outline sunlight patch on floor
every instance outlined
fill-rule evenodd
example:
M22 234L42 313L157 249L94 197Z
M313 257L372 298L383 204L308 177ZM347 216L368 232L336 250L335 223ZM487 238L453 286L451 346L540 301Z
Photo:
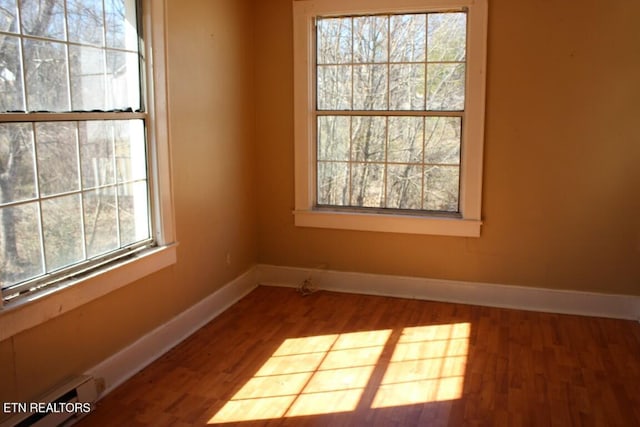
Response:
M471 326L467 323L448 325L437 325L407 328L403 330L372 404L372 408L380 408L457 399L461 397L468 351L468 340Z
M351 411L355 410L357 405L390 335L392 330L371 331L288 339L282 344L257 372L209 422L214 423L234 422Z
M210 419L208 423L227 423L354 411L361 404L373 409L457 399L461 397L468 351L470 328L469 323L459 323L405 328L390 341L393 330L380 330L287 339L261 367L255 375ZM386 346L394 345L391 359L380 366L380 358ZM363 393L368 386L376 392L373 400L363 401ZM377 367L379 372L375 384L372 376Z

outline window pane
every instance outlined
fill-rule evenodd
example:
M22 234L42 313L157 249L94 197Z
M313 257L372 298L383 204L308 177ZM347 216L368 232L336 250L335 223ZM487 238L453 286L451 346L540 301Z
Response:
M425 110L425 64L417 65L390 65L390 86L389 101L391 110Z
M119 48L136 51L138 50L137 22L136 17L136 0L105 0L105 5L106 25L107 29L106 34L107 47Z
M36 115L27 123L0 123L0 286L5 287L38 277L38 286L46 284L45 274L67 269L93 257L151 238L145 120L112 120L118 112L140 111L142 105L137 0L0 0L0 112L53 112L51 122L42 114ZM91 120L59 121L64 113L71 112L76 116L83 111L110 111L108 120Z
M318 178L317 187L318 205L339 205L343 206L348 204L349 196L348 186L349 180L349 168L348 163L330 162L319 162L317 174Z
M357 110L382 110L387 109L387 65L362 65L360 66L354 66L354 96L353 107Z
M115 187L111 187L83 193L85 235L87 251L87 256L91 257L114 250L118 248L118 216Z
M147 185L145 181L118 186L118 215L120 226L121 245L123 246L143 240L150 237Z
M425 163L438 164L460 164L461 129L461 119L458 117L426 117L425 148Z
M430 62L443 61L464 61L466 57L466 13L435 13L428 15L428 59Z
M318 160L334 160L349 161L350 133L350 117L338 116L320 116L318 119L318 152L317 156Z
M66 122L52 122L48 123L36 123L36 143L38 172L40 191L44 196L57 194L72 191L79 189L78 152L76 123Z
M425 61L426 38L426 15L422 14L417 14L413 15L396 15L390 17L390 42L391 62L421 62Z
M39 223L38 204L36 202L18 206L0 208L0 217L1 221L0 228L0 288L30 279L43 273L41 240Z
M87 47L69 46L70 64L71 89L72 93L72 109L84 111L97 110L105 110L105 65L104 52L102 49Z
M460 111L464 110L465 94L465 64L427 64L427 110Z
M364 163L353 165L353 172L351 191L351 205L359 207L384 207L385 185L385 168L384 164Z
M320 110L347 110L351 109L352 66L319 66L317 70L317 108Z
M42 212L44 236L45 255L47 271L55 270L80 261L84 259L84 248L82 228L82 218L81 199L79 195L71 195L42 201Z
M317 23L317 64L327 64L348 63L352 62L352 18L336 18L334 19L319 19Z
M0 94L0 111L22 111L25 109L23 91L23 81L20 48L20 41L18 37L9 36L0 34Z
M387 200L386 207L400 209L421 209L423 169L422 165L388 165L387 190Z
M61 40L65 40L65 29L64 0L20 0L20 8L23 33L25 34Z
M461 117L428 117L426 111L465 111L466 48L467 17L465 12L438 12L317 19L316 40L317 110L345 110L341 116L319 116L317 120L317 200L319 205L327 205L458 212L461 133ZM365 116L357 110L374 111L376 115ZM402 111L417 112L403 116Z
M65 45L61 43L47 42L24 39L24 46L27 98L27 107L29 111L69 111L69 93L67 69L67 59Z
M0 205L29 199L37 196L35 174L33 136L31 124L23 123L5 123L0 125L0 172Z
M425 184L424 205L424 209L436 211L459 212L458 202L459 186L459 168L456 166L431 166L425 168L425 175L424 180Z
M104 17L102 4L102 0L67 0L68 32L70 41L104 46Z
M389 117L389 135L388 162L413 163L422 163L423 143L424 119L422 117Z
M97 121L79 122L79 137L81 153L82 179L83 188L91 188L115 183L114 165L115 161L113 146L113 122Z
M359 63L365 63L386 62L388 57L388 17L384 16L367 16L361 17L353 18L354 62Z
M138 54L124 52L106 51L107 69L107 87L106 108L110 110L113 109L131 109L135 111L140 109L141 104L140 99L140 79Z
M142 120L124 120L122 121L114 121L115 154L117 178L118 183L147 179L145 142L144 129L144 125Z
M353 117L352 142L352 158L355 160L368 162L385 160L386 122L386 117L357 116Z
M18 33L17 16L17 5L16 0L0 0L0 31L5 32Z

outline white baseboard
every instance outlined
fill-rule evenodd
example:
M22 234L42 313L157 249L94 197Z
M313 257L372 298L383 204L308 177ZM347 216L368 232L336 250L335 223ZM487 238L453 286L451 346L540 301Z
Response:
M105 389L101 395L104 396L212 320L259 285L298 287L309 276L317 288L333 291L460 303L535 311L640 320L640 297L636 296L603 294L563 290L420 278L265 265L256 265L214 293L86 372L95 378L104 380Z
M450 302L533 311L603 317L640 320L640 297L636 296L594 293L577 291L504 285L398 276L370 274L266 265L256 265L257 283L267 285L296 287L310 276L316 288L334 291Z
M255 267L253 267L220 289L164 324L155 329L122 350L90 369L87 373L97 379L103 379L105 388L101 395L105 395L137 373L202 327L220 314L255 288L258 283L255 273Z

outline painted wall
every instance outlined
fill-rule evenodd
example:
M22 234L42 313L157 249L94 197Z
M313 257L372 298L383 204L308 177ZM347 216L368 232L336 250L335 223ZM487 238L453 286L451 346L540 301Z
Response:
M25 401L36 397L69 376L83 372L183 311L248 269L256 260L256 222L252 168L253 115L253 69L250 1L241 0L168 0L168 41L171 142L173 157L173 180L175 199L176 225L179 243L177 264L46 323L0 342L0 401Z
M293 224L292 21L290 0L168 0L170 111L177 230L180 243L177 264L40 326L0 342L0 401L30 400L69 375L85 371L205 297L256 262L355 271L640 295L640 167L640 139L636 124L640 115L640 32L634 20L640 13L640 3L623 0L596 0L555 2L490 0L488 91L482 238L474 239L295 228Z
M270 264L425 277L577 290L640 295L640 134L637 127L640 114L640 28L635 17L640 13L640 3L623 0L570 0L559 2L489 0L488 78L483 198L483 226L481 238L459 238L297 228L293 226L294 184L292 85L292 17L290 0L255 1L257 42L256 51L256 122L259 193L259 262Z

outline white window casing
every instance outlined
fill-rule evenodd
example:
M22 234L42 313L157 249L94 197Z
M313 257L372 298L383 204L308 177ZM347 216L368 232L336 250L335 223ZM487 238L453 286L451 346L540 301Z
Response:
M293 0L294 78L294 133L295 155L295 204L294 217L296 226L418 234L475 237L479 236L482 222L481 213L486 66L487 16L487 0ZM420 211L408 213L382 209L378 210L359 210L320 208L316 207L316 136L315 75L316 71L315 46L315 18L320 17L332 17L379 14L441 12L466 11L467 18L465 108L462 114L462 138L460 160L459 215L447 215Z
M84 272L56 282L4 306L0 298L0 342L24 330L35 326L99 298L113 291L176 263L176 241L171 180L171 162L169 134L166 57L166 4L164 0L141 0L141 16L145 62L143 66L144 77L143 94L147 117L145 130L147 135L149 196L151 209L150 213L154 245L137 252L132 256L99 265Z

